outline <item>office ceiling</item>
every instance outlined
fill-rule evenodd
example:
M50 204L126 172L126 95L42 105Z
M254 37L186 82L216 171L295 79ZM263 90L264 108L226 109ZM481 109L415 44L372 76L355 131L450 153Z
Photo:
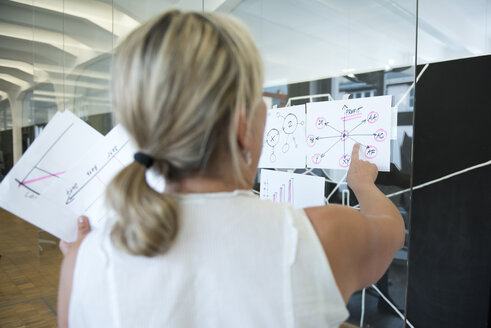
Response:
M60 87L75 83L95 90L108 87L109 74L107 69L87 69L87 66L96 67L97 61L107 57L117 40L145 20L157 13L173 7L186 10L213 10L230 12L244 21L249 27L262 53L266 71L266 86L276 85L309 80L412 65L414 64L416 37L416 1L400 0L172 0L148 0L144 1L124 0L0 0L0 101L10 96L11 100L21 92L46 81L55 87L40 91L39 97L67 95L66 89ZM491 0L419 0L418 62L423 63L487 54L491 51L491 27L488 22L491 17Z

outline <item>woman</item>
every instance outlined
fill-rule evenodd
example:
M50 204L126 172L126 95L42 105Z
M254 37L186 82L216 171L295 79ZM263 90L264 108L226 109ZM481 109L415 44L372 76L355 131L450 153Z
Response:
M397 208L373 185L378 171L374 165L358 159L359 144L354 147L347 181L361 203L360 211L334 205L296 210L287 205L261 201L249 191L252 187L261 150L266 114L265 103L261 100L263 76L259 53L246 29L231 17L214 13L202 14L170 11L137 28L117 47L113 62L113 102L117 117L132 137L139 150L133 163L122 170L107 188L107 203L113 211L105 229L90 232L86 218L80 218L78 239L73 245L61 244L65 255L60 279L59 326L87 327L336 327L347 318L346 303L352 293L375 282L385 271L404 240L404 225ZM166 190L162 195L149 187L144 176L149 167L166 178Z

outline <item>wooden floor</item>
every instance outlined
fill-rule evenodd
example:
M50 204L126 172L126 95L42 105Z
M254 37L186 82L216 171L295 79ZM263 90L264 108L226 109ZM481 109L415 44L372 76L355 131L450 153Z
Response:
M62 257L58 247L56 238L25 222L0 208L0 328L17 327L56 327L56 306L59 271Z

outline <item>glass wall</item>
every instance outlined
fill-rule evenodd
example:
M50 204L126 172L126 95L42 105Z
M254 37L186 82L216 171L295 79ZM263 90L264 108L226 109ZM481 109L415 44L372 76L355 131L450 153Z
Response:
M0 178L4 177L15 162L30 145L57 111L70 110L101 132L105 134L113 127L109 86L111 57L112 51L119 39L141 23L157 13L176 7L186 10L202 10L202 1L141 1L119 0L109 1L81 0L0 0ZM9 321L14 326L31 326L32 322L48 327L56 326L56 311L58 276L61 262L61 254L57 246L58 240L53 236L20 220L1 208L0 213L0 278L2 285L0 299L0 321ZM35 319L22 314L38 311Z
M406 314L415 327L487 327L491 321L491 223L489 205L491 190L489 183L491 175L491 144L488 137L489 125L491 121L489 87L491 79L488 73L491 68L491 0L462 1L420 0L418 14L418 43L417 47L418 81L416 92L416 111L414 125L413 164L411 208L411 229ZM461 129L467 133L452 133ZM462 149L457 154L454 149Z
M344 97L357 98L392 95L392 106L397 107L397 135L391 141L391 172L380 172L377 181L378 188L391 197L409 227L409 190L411 169L412 117L414 106L414 87L416 28L416 1L393 1L389 3L378 1L307 1L251 0L240 2L231 12L245 22L251 30L259 47L265 63L265 97L270 105L279 107L302 104L313 101L340 100ZM408 242L397 255L387 272L377 284L353 295L348 304L351 316L348 320L352 324L377 327L403 327L407 274ZM324 177L326 181L325 191L330 203L340 203L356 207L358 202L346 184L345 171L314 169L310 174ZM306 173L297 169L295 173Z

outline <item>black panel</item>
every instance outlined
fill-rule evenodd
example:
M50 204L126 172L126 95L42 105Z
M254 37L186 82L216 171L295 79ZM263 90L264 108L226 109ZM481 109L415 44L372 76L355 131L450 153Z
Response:
M414 181L415 185L428 181L491 159L491 140L490 136L491 126L491 56L485 56L466 59L430 64L428 68L419 81L416 90L416 103L414 131Z
M398 112L397 123L398 126L412 126L413 124L413 112Z
M5 130L0 132L0 148L3 153L0 159L0 179L7 175L8 171L10 170L13 165L13 153L12 130Z
M300 96L303 96L310 95L310 83L308 82L300 82L298 83L289 84L288 87L288 93L287 93L289 98Z
M486 166L414 191L412 200L407 311L409 321L416 327L488 327L489 316L491 280L491 166ZM491 159L490 125L491 121L491 74L491 56L486 56L441 63L431 64L418 83L416 90L413 160L413 181L415 185L455 172Z
M491 234L491 215L489 208L491 188L483 177L491 175L491 168L487 167L461 175L413 192L413 201L410 242L408 296L407 308L409 321L417 327L487 327L491 270L490 238Z

